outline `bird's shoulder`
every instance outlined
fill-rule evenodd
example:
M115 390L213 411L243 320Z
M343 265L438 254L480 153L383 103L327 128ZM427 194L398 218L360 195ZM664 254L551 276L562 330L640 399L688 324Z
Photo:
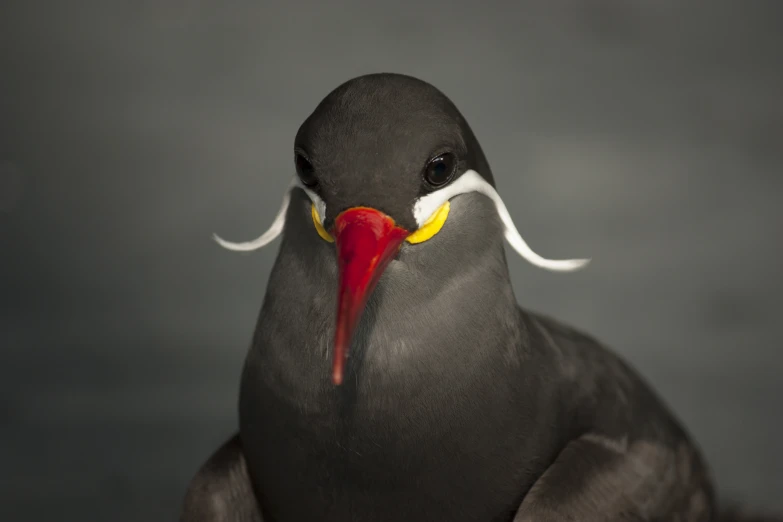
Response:
M531 344L544 360L549 361L550 379L558 384L560 399L568 403L567 408L582 427L592 429L597 433L634 438L641 437L650 440L665 440L671 443L687 440L688 436L669 407L643 375L628 361L616 351L592 335L551 317L537 313L526 312L525 320L530 333Z
M571 325L550 315L518 306L518 310L521 324L531 342L540 346L549 351L559 355L563 355L572 350L606 353L612 351L595 336L580 328Z

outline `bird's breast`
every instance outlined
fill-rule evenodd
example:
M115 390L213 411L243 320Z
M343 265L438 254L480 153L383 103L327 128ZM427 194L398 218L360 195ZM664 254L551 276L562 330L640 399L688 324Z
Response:
M354 521L509 520L521 497L554 452L554 437L530 436L538 426L552 426L551 412L536 409L539 386L529 377L523 377L518 312L511 292L494 257L469 272L439 282L416 273L414 260L391 266L373 294L358 325L342 386L333 386L330 376L335 304L328 299L334 289L299 268L295 257L280 257L274 271L286 277L271 279L251 350L245 363L240 394L240 429L249 469L267 519L279 522L314 520L349 522ZM308 285L292 284L303 279Z
M447 365L419 359L418 365L394 366L384 372L383 356L361 353L360 367L338 388L330 383L327 362L310 361L317 369L300 371L299 379L311 379L308 384L295 385L280 375L272 378L265 357L249 356L244 373L240 404L241 431L249 466L263 505L273 520L427 520L505 520L497 517L513 508L536 472L535 459L547 455L548 448L537 446L530 434L534 424L525 421L522 382L511 375L512 366L506 364L490 367L453 361ZM388 349L408 351L408 357L425 348L409 339ZM322 371L323 378L316 380L314 374Z

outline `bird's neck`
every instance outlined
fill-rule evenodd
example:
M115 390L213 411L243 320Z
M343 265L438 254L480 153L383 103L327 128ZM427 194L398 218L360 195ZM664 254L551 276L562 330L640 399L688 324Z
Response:
M453 204L451 219L434 239L422 245L407 245L387 268L370 298L358 326L350 354L346 380L365 380L413 389L420 383L431 383L447 378L474 379L481 373L474 370L499 358L508 359L519 346L508 339L519 339L518 311L508 272L500 228L494 210L485 198L465 199L462 206ZM330 389L329 372L335 323L338 274L334 245L321 240L303 241L315 234L306 220L290 220L268 286L251 353L264 360L268 373L266 379L276 387L308 386L312 393Z

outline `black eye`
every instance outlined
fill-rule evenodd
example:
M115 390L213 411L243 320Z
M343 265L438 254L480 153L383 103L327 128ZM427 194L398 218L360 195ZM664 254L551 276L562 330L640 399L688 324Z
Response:
M314 168L310 161L301 154L296 152L295 159L296 170L299 177L303 184L310 187L316 185L318 180L316 179Z
M450 153L446 153L432 159L426 167L424 175L426 181L431 185L437 187L445 184L451 180L455 170L456 161L454 156Z

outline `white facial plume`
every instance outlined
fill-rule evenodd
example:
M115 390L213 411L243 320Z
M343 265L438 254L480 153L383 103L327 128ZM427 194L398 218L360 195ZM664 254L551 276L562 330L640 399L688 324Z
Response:
M322 223L325 221L325 204L321 198L311 190L302 184L297 175L295 175L285 190L280 208L271 226L266 232L256 239L246 242L236 243L227 241L214 234L213 236L217 243L224 248L232 251L247 252L259 249L269 244L281 234L284 228L285 218L290 201L291 190L297 187L303 190L311 200L315 206Z
M477 192L490 198L494 203L499 216L504 226L506 239L514 250L522 257L535 266L553 271L573 271L585 266L590 260L586 259L552 260L541 257L530 248L518 232L506 207L498 193L486 180L473 170L468 170L453 182L441 189L421 197L414 205L414 216L420 226L445 202L461 194Z
M530 248L518 232L506 207L496 190L474 170L468 170L453 182L441 189L423 196L415 202L413 210L414 217L420 227L445 203L455 197L466 193L477 192L491 199L504 226L504 234L511 247L523 258L533 265L547 270L563 272L578 270L589 263L590 259L551 260L541 257ZM325 204L318 195L306 187L295 176L285 191L281 207L271 227L262 235L256 239L248 242L236 243L225 241L215 234L214 238L224 248L234 251L252 251L264 247L276 238L283 231L286 213L290 200L290 191L297 186L305 191L314 205L322 223L325 219Z

